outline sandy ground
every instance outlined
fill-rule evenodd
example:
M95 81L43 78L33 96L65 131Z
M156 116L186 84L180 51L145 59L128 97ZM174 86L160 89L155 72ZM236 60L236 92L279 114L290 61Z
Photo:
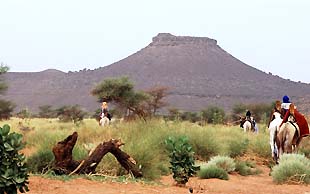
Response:
M156 193L165 194L185 194L189 193L189 188L192 187L194 193L223 194L293 194L310 194L310 186L286 184L280 185L273 183L272 178L269 174L269 170L267 167L261 166L263 173L259 175L247 176L246 177L235 174L230 176L228 181L216 179L205 179L191 178L185 187L181 187L175 186L172 176L168 176L162 177L161 181L162 185L158 184L154 185L139 183L120 183L108 181L104 182L94 181L79 178L67 181L47 179L41 177L31 176L29 185L30 191L28 194L103 194L158 194Z

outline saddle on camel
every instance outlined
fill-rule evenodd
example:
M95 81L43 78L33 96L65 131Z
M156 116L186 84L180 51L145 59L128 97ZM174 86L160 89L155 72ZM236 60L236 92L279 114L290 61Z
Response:
M307 121L303 115L297 111L297 110L293 103L291 103L289 107L289 111L287 111L280 126L280 129L282 124L288 122L288 121L295 122L296 122L299 128L299 138L301 138L310 135L309 132L309 127ZM294 120L291 120L292 119Z

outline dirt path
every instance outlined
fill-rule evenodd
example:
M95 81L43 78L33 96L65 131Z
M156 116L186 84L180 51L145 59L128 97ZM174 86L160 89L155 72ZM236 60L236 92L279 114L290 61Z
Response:
M30 191L28 194L103 194L179 194L185 194L189 193L187 188L192 187L195 193L222 194L293 194L310 194L310 186L300 185L277 185L272 182L272 177L268 175L270 170L266 167L261 167L263 173L259 175L251 176L230 175L229 180L227 181L216 179L205 179L191 178L185 188L174 186L174 182L171 176L163 177L161 181L164 185L158 185L154 186L140 183L130 183L102 182L92 181L84 179L76 179L64 182L59 180L46 179L39 177L30 176L30 186L29 184Z

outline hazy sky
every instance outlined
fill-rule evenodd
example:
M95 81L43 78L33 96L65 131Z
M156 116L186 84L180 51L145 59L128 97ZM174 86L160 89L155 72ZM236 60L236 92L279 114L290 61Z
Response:
M76 71L84 68L91 69L110 64L130 55L148 45L159 32L168 32L175 35L190 36L200 36L216 39L222 48L245 63L263 71L272 73L288 79L310 83L309 69L310 71L310 0L305 0L0 0L0 61L10 67L10 71L40 71L51 68L67 71Z

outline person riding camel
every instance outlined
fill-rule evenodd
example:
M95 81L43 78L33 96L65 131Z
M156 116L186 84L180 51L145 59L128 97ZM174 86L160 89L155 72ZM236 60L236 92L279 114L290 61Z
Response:
M100 113L101 117L102 119L105 115L111 122L111 116L108 110L108 107L107 102L102 102L101 109L101 115Z
M281 104L280 100L277 100L275 103L275 105L270 115L269 121L267 126L269 129L270 124L275 118L275 117L274 113L276 112L280 114L282 119L283 117L281 113Z
M289 106L289 110L286 113L280 126L280 130L283 123L289 122L288 121L292 122L296 122L299 128L300 136L300 138L303 137L310 135L309 132L309 127L307 121L304 116L298 111L293 103L292 102Z
M291 103L289 98L286 94L285 97L284 95L282 99L281 110L281 114L283 118L284 116L289 109L289 107Z
M249 121L251 123L252 127L252 129L255 129L255 124L256 124L254 119L251 115L251 113L248 109L245 115L245 118L242 119L240 125L241 128L243 128L243 124L247 121Z
M248 110L246 113L246 119L250 121L251 121L251 112Z

